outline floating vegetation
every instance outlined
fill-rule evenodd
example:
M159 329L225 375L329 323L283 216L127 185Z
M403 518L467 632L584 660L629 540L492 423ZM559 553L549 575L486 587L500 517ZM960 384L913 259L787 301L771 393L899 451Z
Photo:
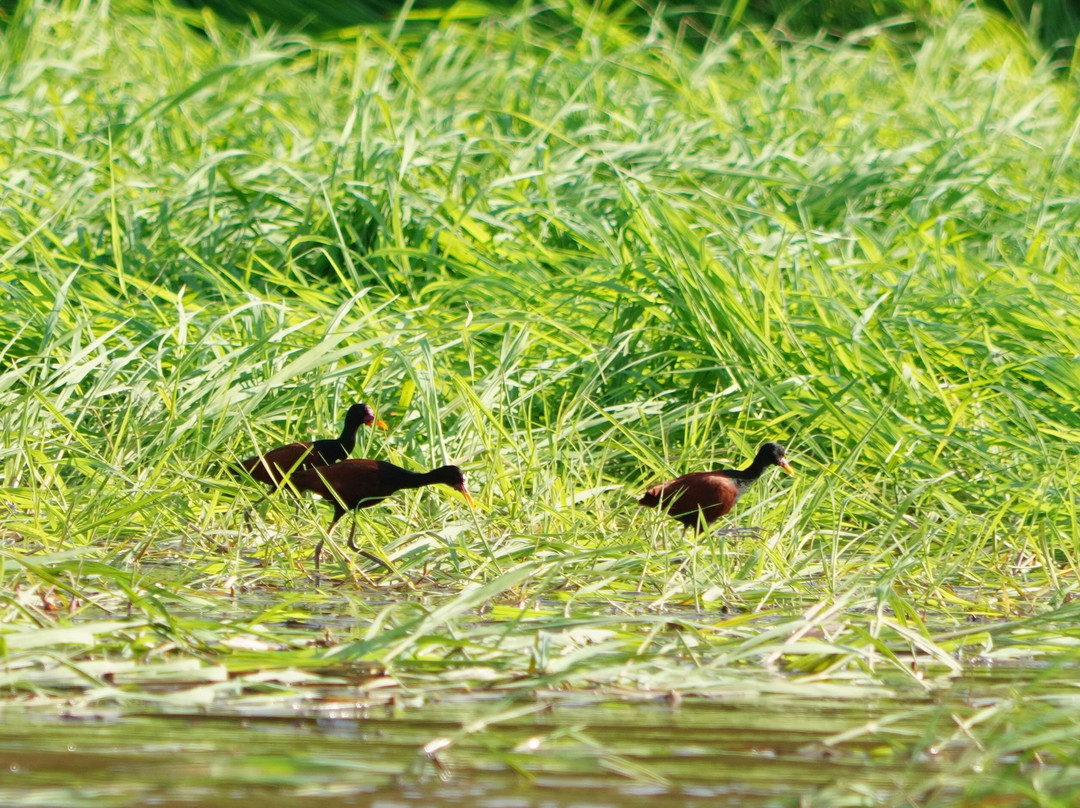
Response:
M65 805L207 800L279 784L296 801L349 799L407 785L413 802L499 804L532 784L564 803L733 800L749 805L1074 804L1077 619L1080 333L1074 93L1032 39L999 16L968 4L938 4L900 48L886 27L836 42L794 40L743 26L690 50L660 24L643 40L604 9L572 4L505 17L454 14L312 35L255 31L170 5L123 1L106 6L21 3L0 38L3 192L0 226L0 764L0 803ZM244 482L229 468L273 446L338 434L351 404L367 401L389 429L360 429L352 454L419 471L454 464L465 471L475 508L444 486L401 494L356 514L355 553L327 531L326 503ZM713 529L696 536L636 500L661 480L741 463L766 441L781 442L798 476L765 475ZM375 738L389 750L385 760L360 751ZM146 774L113 777L133 757ZM318 581L312 552L326 546Z

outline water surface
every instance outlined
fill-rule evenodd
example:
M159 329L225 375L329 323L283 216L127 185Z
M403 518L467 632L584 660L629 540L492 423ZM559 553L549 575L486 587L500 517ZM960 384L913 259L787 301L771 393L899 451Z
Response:
M1038 725L1044 733L1078 694L1070 679L1037 668L978 671L935 691L875 692L865 700L786 696L691 699L618 700L607 694L549 692L515 698L503 695L459 693L423 703L402 697L378 706L348 697L348 688L336 687L288 705L280 702L203 712L182 710L135 714L69 707L61 710L5 709L0 727L0 805L243 805L265 800L276 806L361 805L465 805L498 808L533 806L741 805L754 806L966 804L988 788L1003 796L1002 805L1017 805L1033 771L1045 778L1064 770L1051 754L1038 758L1018 749L996 753L979 735L989 713L1018 709L1018 689L1040 678L1040 690L1026 713L1043 712ZM1072 780L1062 774L1057 785L1068 790Z

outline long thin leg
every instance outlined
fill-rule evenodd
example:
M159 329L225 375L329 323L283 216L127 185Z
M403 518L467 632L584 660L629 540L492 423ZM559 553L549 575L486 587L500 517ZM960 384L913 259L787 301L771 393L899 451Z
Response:
M354 510L354 517L352 521L352 525L348 541L348 547L355 552L361 552L354 543L357 521L357 514Z
M243 509L243 518L246 532L251 532L253 529L252 511L260 505L264 501L268 499L268 495L265 493L253 502L249 502Z
M348 542L349 548L370 561L379 565L389 572L394 572L393 568L377 556L356 546L355 541L356 519L355 514ZM315 573L316 583L318 583L320 575L321 552L325 543L325 539L321 537L315 549ZM333 519L328 528L327 535L331 533L334 527L344 513L342 510L340 513L336 512Z
M371 561L381 566L389 572L394 572L393 568L377 556L356 546L354 539L355 535L357 520L357 512L354 510L354 517L348 543L350 549Z
M382 567L388 572L394 572L394 569L386 562L374 554L362 549L356 549L358 554Z
M318 583L320 576L320 570L321 552L325 543L325 538L321 538L316 546L314 555L315 559L315 575L316 583ZM343 513L339 508L335 508L335 514L327 530L327 537L330 534Z

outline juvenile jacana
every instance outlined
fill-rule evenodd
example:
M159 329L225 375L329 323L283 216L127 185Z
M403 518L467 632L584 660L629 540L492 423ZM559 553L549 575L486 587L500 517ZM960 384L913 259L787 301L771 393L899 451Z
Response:
M455 465L442 466L427 472L412 472L388 462L369 459L350 459L328 466L306 470L292 475L291 484L299 491L310 491L330 501L334 508L334 514L328 529L328 534L347 510L356 510L373 506L401 490L418 488L438 483L446 485L460 492L471 506L474 502L466 488L464 473ZM354 540L356 523L355 518L348 542L349 548L380 564L385 565L380 559L356 547ZM321 538L315 550L316 573L318 573L321 552L325 540Z
M795 474L785 456L785 448L777 443L769 442L762 445L752 463L745 469L727 469L690 473L649 489L639 500L639 505L646 507L662 507L674 518L686 526L701 532L732 509L738 500L770 465L777 465L790 474Z
M311 442L295 442L275 448L262 455L257 455L239 462L238 467L249 473L252 478L269 486L276 491L290 473L336 463L346 459L355 446L357 433L361 426L375 425L385 430L386 424L375 416L373 409L365 403L352 404L347 412L341 434L336 438L322 439Z

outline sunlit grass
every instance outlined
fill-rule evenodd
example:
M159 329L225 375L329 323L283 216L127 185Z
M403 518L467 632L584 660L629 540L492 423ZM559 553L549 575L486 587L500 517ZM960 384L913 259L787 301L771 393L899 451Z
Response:
M1024 659L1070 666L1075 658L1080 344L1074 95L1002 20L965 6L942 18L913 53L880 36L850 44L776 44L761 32L743 29L699 53L677 49L664 35L640 42L595 14L560 36L531 18L351 30L322 39L250 34L200 15L197 34L173 8L117 5L110 12L31 4L3 40L3 207L0 213L0 408L2 685L12 699L45 701L79 692L90 704L184 701L154 685L193 686L189 698L222 707L270 691L294 699L309 675L378 681L367 697L481 687L522 694L554 689L644 694L807 691L836 696L895 688L926 692L975 663ZM391 429L365 431L356 452L421 470L452 461L465 467L478 507L437 489L405 494L359 517L358 541L383 555L396 572L382 576L345 556L343 520L324 563L330 582L313 583L311 551L330 518L326 505L245 488L226 468L261 447L336 433L351 402L372 402ZM746 463L764 439L784 442L798 476L766 475L725 526L759 527L760 537L716 533L695 539L634 500L648 484L683 471Z

